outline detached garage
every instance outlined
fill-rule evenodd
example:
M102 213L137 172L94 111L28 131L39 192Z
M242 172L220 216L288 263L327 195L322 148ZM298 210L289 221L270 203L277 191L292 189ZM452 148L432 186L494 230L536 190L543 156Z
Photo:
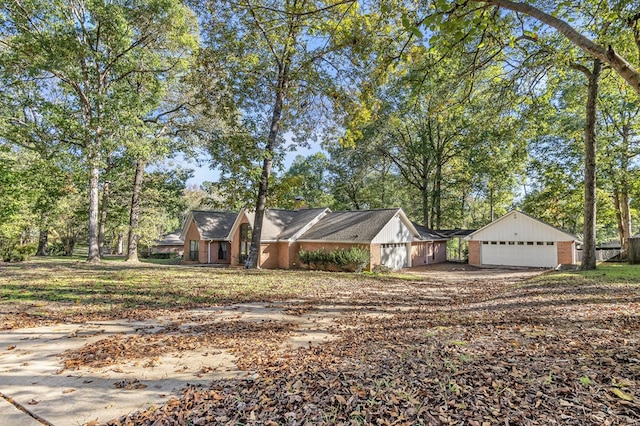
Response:
M469 243L469 264L478 266L483 265L530 267L553 268L560 264L572 264L576 263L575 254L575 246L577 238L559 229L538 220L519 211L512 211L469 235L467 239Z

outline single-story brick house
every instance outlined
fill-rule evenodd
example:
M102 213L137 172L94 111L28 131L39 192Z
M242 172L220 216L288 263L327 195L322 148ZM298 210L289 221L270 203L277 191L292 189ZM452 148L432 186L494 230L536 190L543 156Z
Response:
M420 235L420 239L413 242L412 247L412 266L429 265L429 264L440 263L447 261L447 243L451 238L438 231L431 230L421 225L413 223L416 229Z
M149 251L151 255L160 254L164 254L169 255L173 254L179 257L183 255L184 249L184 242L181 237L181 232L182 231L178 230L171 233L164 235L150 247Z
M519 211L514 210L465 237L469 244L469 265L485 265L552 268L560 264L576 264L576 247L577 237L570 234Z
M310 251L320 249L331 250L356 246L370 249L371 266L384 265L394 269L446 261L446 238L422 227L416 228L401 209L360 210L356 211L332 212L326 208L316 209L286 210L270 209L266 211L263 225L259 263L260 267L266 269L288 269L301 267L297 253L302 249ZM185 249L184 263L223 264L238 266L243 264L248 254L251 241L251 229L254 219L254 213L243 210L238 213L209 211L192 211L186 221L183 230Z

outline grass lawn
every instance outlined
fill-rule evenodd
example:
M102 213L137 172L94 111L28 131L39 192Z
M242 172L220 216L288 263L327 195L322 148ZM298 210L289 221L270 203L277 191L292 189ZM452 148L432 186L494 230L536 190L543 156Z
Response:
M39 261L15 265L0 265L0 317L3 329L38 324L112 318L145 318L198 307L260 301L288 301L295 315L331 308L343 312L329 328L338 338L319 346L296 349L247 341L231 348L239 359L250 359L251 378L213 381L209 387L187 387L180 397L161 407L133 414L108 424L179 424L186 419L193 424L466 424L474 426L500 424L541 425L640 424L640 265L604 264L592 272L549 272L528 280L485 276L478 278L458 270L455 281L436 275L389 275L345 274L298 271L254 271L142 264L134 267L110 260L96 266L77 261ZM271 337L281 333L278 323L272 326ZM212 340L225 329L210 330ZM262 324L261 334L271 325Z
M91 320L125 317L147 318L158 315L158 310L180 310L245 302L282 300L302 298L317 298L339 288L349 289L350 283L370 279L363 275L300 271L274 271L262 270L248 271L240 269L170 266L145 261L133 266L124 263L121 259L107 260L98 265L92 265L78 259L59 258L55 259L37 259L26 263L0 264L0 329L69 321L79 322Z

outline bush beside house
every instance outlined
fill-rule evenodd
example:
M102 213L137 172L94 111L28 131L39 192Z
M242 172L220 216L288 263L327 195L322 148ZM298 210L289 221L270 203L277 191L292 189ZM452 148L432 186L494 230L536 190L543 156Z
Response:
M333 251L319 250L310 251L302 250L298 251L298 256L301 263L307 265L308 269L319 270L335 270L349 272L361 272L370 263L370 255L369 251L359 247L352 247L347 249L339 248Z

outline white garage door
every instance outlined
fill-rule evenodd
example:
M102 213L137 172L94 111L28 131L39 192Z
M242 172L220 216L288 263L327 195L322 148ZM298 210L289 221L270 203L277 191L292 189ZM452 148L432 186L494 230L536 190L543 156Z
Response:
M394 244L383 244L381 247L381 261L382 265L386 266L393 269L397 269L404 268L408 266L407 259L408 259L407 252L407 245L403 243L396 243Z
M504 245L499 242L485 244L484 241L481 245L481 263L487 265L523 266L532 267L553 267L557 266L557 248L554 242L538 244L538 242L519 244L515 242L510 245L507 241Z

